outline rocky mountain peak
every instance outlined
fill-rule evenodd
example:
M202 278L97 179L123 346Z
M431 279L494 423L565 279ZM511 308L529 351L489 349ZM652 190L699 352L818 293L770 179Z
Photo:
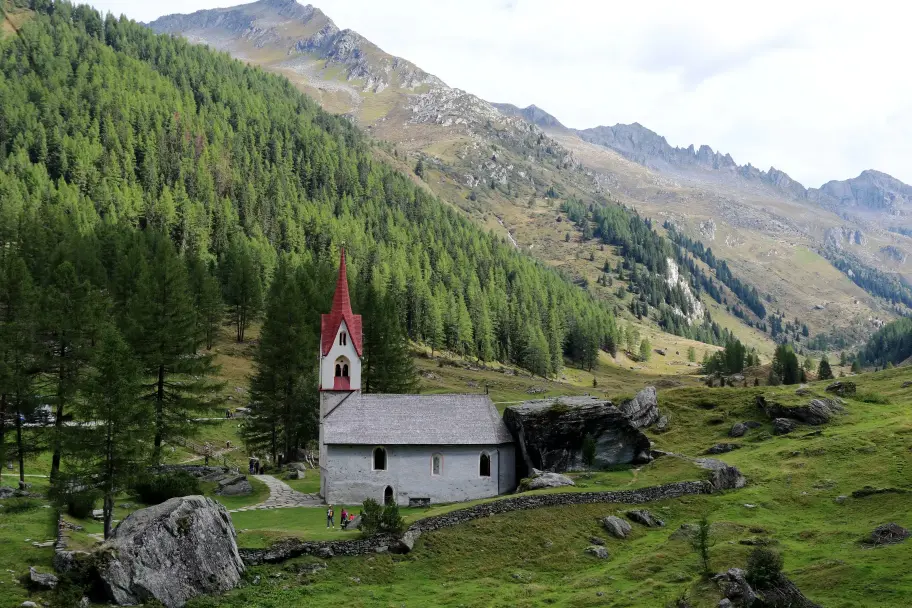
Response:
M524 108L520 108L512 104L506 103L492 103L490 104L506 116L512 116L521 118L544 129L565 129L564 125L555 117L537 106L533 104Z

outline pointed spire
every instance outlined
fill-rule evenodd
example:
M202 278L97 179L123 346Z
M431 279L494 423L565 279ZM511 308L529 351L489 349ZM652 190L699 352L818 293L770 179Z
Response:
M347 272L344 245L341 252L339 272L331 310L328 314L321 315L321 339L323 356L327 354L332 346L341 323L345 322L353 344L358 355L362 355L362 335L361 316L352 313L347 277Z
M331 314L336 315L351 315L352 313L347 277L347 272L344 245L341 249L341 254L339 272L332 305Z

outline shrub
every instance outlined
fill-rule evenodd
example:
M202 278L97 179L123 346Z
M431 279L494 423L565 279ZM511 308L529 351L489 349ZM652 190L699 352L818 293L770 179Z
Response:
M197 479L187 472L179 470L165 473L148 475L141 479L134 487L142 502L152 505L161 503L171 498L198 494L202 493Z
M748 555L746 579L752 585L762 587L776 582L780 578L783 565L783 558L779 553L771 549L763 547L757 547Z
M859 391L854 397L854 399L867 403L873 404L888 405L890 402L888 398L879 393L871 391Z
M66 503L67 513L73 517L79 519L88 519L92 514L97 497L94 492L82 492L69 496Z
M40 502L36 500L25 498L11 498L2 503L4 508L0 512L7 514L12 514L28 512L37 509L41 506Z
M361 530L367 535L385 534L396 535L400 534L405 528L404 520L399 513L398 506L393 504L382 506L376 501L372 499L368 499L363 502L361 516Z

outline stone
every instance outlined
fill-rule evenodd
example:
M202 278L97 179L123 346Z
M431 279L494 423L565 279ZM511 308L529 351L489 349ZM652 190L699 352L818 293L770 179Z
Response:
M520 482L519 491L528 491L537 489L561 487L566 486L575 486L573 480L566 476L561 474L533 469L533 473L532 477L524 479Z
M6 499L14 497L17 489L7 486L0 486L0 499Z
M604 529L615 538L624 539L631 533L632 528L626 520L616 516L609 516L601 519L601 524Z
M706 450L706 454L716 455L726 453L741 448L741 445L737 444L727 443L721 443L710 447Z
M812 399L804 406L785 406L775 402L767 401L763 395L758 395L756 399L759 407L771 418L791 418L815 426L827 423L835 416L844 412L844 407L837 399Z
M744 571L739 568L731 568L727 572L716 575L713 579L726 599L736 605L747 607L753 605L757 598L756 594L746 580Z
M49 573L41 573L37 571L35 567L29 567L29 582L31 586L41 589L55 589L57 586L59 581L57 576Z
M763 427L762 423L756 421L750 420L748 421L744 421L743 424L749 429L754 429Z
M559 399L548 399L529 401L517 406L509 406L504 413L504 421L516 441L520 469L529 472L533 469L561 472L586 469L582 453L584 439L589 434L596 442L596 451L593 465L599 469L618 464L643 463L651 461L649 439L616 407L609 401L592 397L566 397Z
M221 479L218 483L218 487L215 492L217 495L226 496L240 496L252 494L252 487L245 475L235 475Z
M773 421L773 435L783 435L792 432L796 427L796 423L788 418L775 418Z
M316 556L324 559L328 559L334 557L334 551L329 547L320 547L316 552Z
M589 536L589 541L592 545L596 545L601 546L605 545L605 541L603 538L596 536Z
M400 538L395 541L390 543L389 549L390 553L403 554L409 553L414 547L415 543L422 533L420 530L412 529L414 530L407 530Z
M747 425L743 423L739 422L733 425L730 430L728 434L730 437L735 438L743 437L747 433L748 429Z
M733 605L731 601L727 598L723 598L718 604L718 608L733 608Z
M839 495L841 496L838 496L834 499L837 504L842 504L847 500L847 496L843 495Z
M20 604L20 608L38 608L38 606L35 602L31 601L25 601Z
M654 429L656 432L663 433L669 430L669 421L667 416L662 415L657 422Z
M907 388L912 387L912 381L906 381L902 384L901 388Z
M894 523L889 523L878 526L866 539L866 543L871 545L880 546L899 543L910 537L910 531Z
M665 522L653 516L648 510L641 509L639 510L631 510L626 512L626 516L631 520L647 527L665 527Z
M235 530L227 510L216 501L200 496L176 497L158 505L136 511L123 520L99 552L98 569L99 575L110 598L120 605L147 603L154 598L167 608L181 607L190 599L201 595L223 593L237 586L245 569L237 548Z
M711 458L697 458L692 460L693 463L702 468L711 471L710 482L714 490L720 490L739 489L747 485L747 481L739 469L720 460Z
M605 547L593 545L586 548L585 551L586 554L591 555L599 559L606 559L609 557L609 553Z
M650 386L641 390L631 399L623 401L618 405L618 409L623 413L634 427L638 429L647 427L657 422L660 418L658 407L656 387Z
M825 389L826 392L842 397L849 395L855 395L857 388L855 383L850 381L837 381L828 385Z

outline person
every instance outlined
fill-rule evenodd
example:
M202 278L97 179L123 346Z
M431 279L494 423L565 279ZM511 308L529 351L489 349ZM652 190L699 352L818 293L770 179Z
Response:
M326 513L327 519L327 528L328 530L331 526L334 530L335 527L334 522L334 511L332 505L329 505Z
M254 459L251 457L248 462L248 470L250 475L254 475Z
M348 513L344 506L341 511L341 515L340 522L346 522L348 519Z

